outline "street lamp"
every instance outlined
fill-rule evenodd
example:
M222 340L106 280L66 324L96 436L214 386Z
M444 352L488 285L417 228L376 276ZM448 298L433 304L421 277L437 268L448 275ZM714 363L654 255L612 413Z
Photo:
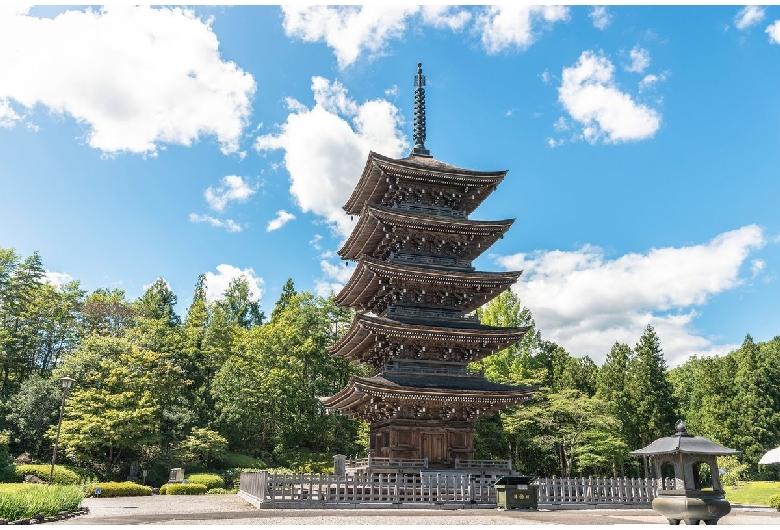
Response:
M60 380L63 392L60 407L59 418L56 437L53 449L53 453L49 481L49 485L51 485L53 481L54 468L56 460L58 445L66 398L69 390L75 380L67 376L58 379Z

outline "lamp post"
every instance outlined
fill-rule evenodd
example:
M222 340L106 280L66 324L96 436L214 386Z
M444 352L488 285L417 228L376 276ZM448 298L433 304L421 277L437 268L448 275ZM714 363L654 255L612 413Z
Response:
M63 392L60 407L59 418L56 437L53 449L53 453L49 481L50 486L53 482L54 467L56 461L57 451L64 409L66 398L69 390L75 380L67 376L58 379L60 380Z

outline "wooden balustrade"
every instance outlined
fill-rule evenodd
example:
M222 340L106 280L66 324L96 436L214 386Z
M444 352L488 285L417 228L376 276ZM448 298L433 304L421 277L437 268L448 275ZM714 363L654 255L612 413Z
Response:
M342 476L326 474L282 474L262 472L245 472L241 474L241 494L254 502L279 504L294 503L309 506L358 504L377 504L422 503L439 504L496 504L494 485L499 476L495 475L449 471L428 470L417 474L391 473L359 473ZM623 505L648 506L657 494L658 484L655 479L579 477L574 478L536 478L531 484L537 487L539 505L551 507L586 505ZM461 465L469 463L462 460Z

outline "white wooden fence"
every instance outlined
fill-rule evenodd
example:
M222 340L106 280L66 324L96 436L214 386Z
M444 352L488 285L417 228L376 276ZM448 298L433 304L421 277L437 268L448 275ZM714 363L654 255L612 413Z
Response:
M496 505L495 483L499 476L474 473L426 471L415 475L395 473L348 474L344 476L316 474L272 474L263 471L241 473L240 495L259 506L278 507L328 507L370 505L418 505L422 504L445 505ZM650 479L580 477L578 478L559 478L538 478L532 482L538 489L538 502L541 507L582 507L602 505L649 506L656 493L656 480Z
M562 505L594 504L649 505L656 494L656 479L624 478L610 478L588 477L562 478L538 478L532 483L537 485L539 504Z

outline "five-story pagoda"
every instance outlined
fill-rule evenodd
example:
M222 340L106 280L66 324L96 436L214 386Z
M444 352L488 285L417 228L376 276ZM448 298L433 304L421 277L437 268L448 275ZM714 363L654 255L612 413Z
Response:
M355 272L335 299L338 304L357 311L351 326L330 351L335 356L370 365L375 373L372 377L355 377L337 394L320 400L328 408L370 422L370 456L395 460L426 459L428 467L444 469L474 458L474 422L481 416L521 402L532 395L534 388L497 384L467 370L467 365L520 341L527 328L500 328L481 325L472 312L515 284L521 272L477 272L471 263L507 231L514 220L478 221L467 218L502 181L507 171L481 172L455 167L433 159L424 144L426 138L424 77L419 63L415 84L414 148L408 157L396 160L371 152L357 186L343 209L349 214L361 216L353 232L339 252L342 259L356 262Z

